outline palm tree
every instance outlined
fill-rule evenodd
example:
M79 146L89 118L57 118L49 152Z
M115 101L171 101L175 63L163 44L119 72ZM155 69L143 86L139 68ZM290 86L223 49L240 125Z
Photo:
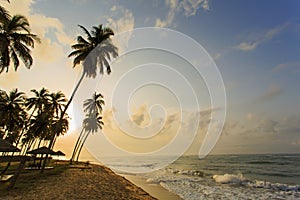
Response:
M35 90L37 89L32 89L31 92L34 93L34 96L30 98L26 99L25 105L27 110L28 111L32 110L30 115L28 119L24 121L24 127L17 142L17 145L21 139L23 136L23 135L28 128L28 126L32 126L32 118L35 112L37 112L37 115L42 113L50 103L50 94L48 89L43 88L39 91ZM33 131L28 131L25 138L23 143L27 143L34 140L35 136L29 134L36 134L31 132ZM30 145L27 146L30 147Z
M0 73L2 73L6 68L6 72L8 72L9 68L11 62L13 62L15 71L17 70L20 64L19 58L21 59L27 68L30 68L33 63L33 60L31 56L31 48L34 48L34 41L40 42L39 38L35 35L30 32L29 23L26 17L19 15L15 15L11 17L4 14L1 16L6 16L0 22L0 47L1 45L0 54Z
M49 101L50 105L49 103L49 108L57 118L61 117L59 116L65 106L65 104L67 101L67 100L64 94L60 91L56 93L52 93L51 92Z
M38 137L43 140L46 138L49 140L49 135L51 135L52 131L50 128L55 121L56 124L58 120L67 100L64 94L60 91L56 93L50 93L48 89L43 88L39 91L33 89L30 91L34 93L34 96L30 98L26 101L27 111L32 110L30 117L31 122L30 128L26 136L28 139L31 138L33 139ZM57 133L61 132L58 128ZM32 117L36 113L35 115L32 120ZM64 121L60 123L65 123Z
M4 7L0 6L0 22L4 22L2 21L9 19L10 18L10 14L9 13Z
M109 63L112 58L116 58L118 56L117 49L113 44L110 37L114 35L113 30L107 27L103 28L101 24L98 27L94 26L91 33L84 27L80 25L78 26L84 31L87 36L86 40L81 36L77 36L77 44L71 45L74 51L69 54L68 57L75 56L73 63L73 68L77 65L82 64L83 68L83 72L78 82L73 91L71 96L62 113L61 112L60 121L64 118L65 114L77 91L84 77L90 77L95 78L97 74L97 70L99 67L99 73L102 74L104 73L104 68L106 68L107 74L110 74L111 70ZM52 148L54 146L55 136L53 133L51 140L49 144L49 148ZM42 172L45 167L45 163L42 167ZM48 156L47 154L45 160Z
M23 121L26 116L25 112L24 111L24 103L26 98L24 93L23 92L19 92L17 89L13 89L8 95L5 91L1 91L0 100L0 117L1 115L0 125L4 130L4 134L2 135L2 139L9 139L11 143L14 143L18 137L21 130L22 130L23 126Z
M59 128L58 123L60 118L60 114L62 111L67 101L64 94L60 91L56 93L50 93L48 89L43 88L40 90L32 89L31 92L35 95L32 97L27 99L26 104L26 109L31 112L27 125L28 126L28 130L25 135L23 139L23 144L27 144L27 150L32 146L33 142L39 139L39 145L43 139L45 141L50 140L51 136L54 131L53 128L57 126L57 130L58 131L54 132L59 134L65 132L65 128ZM63 127L69 127L65 125L67 124L66 120L68 120L65 115L65 118L60 122Z
M101 93L98 93L98 94L95 92L92 97L93 98L87 99L85 100L83 106L84 108L84 112L87 112L89 117L90 117L94 114L101 113L103 109L102 107L103 107L105 103L103 97ZM79 147L81 147L84 143L86 139L82 139L85 137L84 135L87 123L87 118L83 123L83 127L76 142L72 155L72 156L70 160L70 164L74 160L76 155L78 152Z
M32 110L31 116L32 115L37 111L39 113L43 112L46 108L48 104L50 104L51 95L48 89L44 88L43 88L39 91L35 89L32 89L31 92L34 93L34 96L30 98L27 99L26 104L27 110Z
M104 103L103 95L100 93L96 94L98 93L95 92L92 97L93 98L87 99L84 101L84 112L93 113L99 112L100 114L102 111L102 106L104 106L105 102Z
M102 120L102 118L99 113L90 113L86 115L86 117L83 121L84 126L84 130L86 133L80 146L78 150L77 156L76 158L76 162L78 161L80 154L85 142L88 137L90 133L94 133L98 131L98 129L102 129L102 127L104 124Z
M108 27L103 28L100 24L97 28L95 25L90 33L84 26L78 25L84 31L87 36L86 40L81 36L77 36L77 44L71 45L74 51L69 54L68 57L75 56L73 63L73 67L82 63L83 68L83 72L66 106L62 115L65 113L82 81L84 77L91 77L95 78L97 74L97 68L99 68L99 73L102 74L104 73L104 68L106 68L107 74L110 74L111 70L109 63L112 58L116 58L118 56L117 49L112 43L110 37L114 35L114 32Z

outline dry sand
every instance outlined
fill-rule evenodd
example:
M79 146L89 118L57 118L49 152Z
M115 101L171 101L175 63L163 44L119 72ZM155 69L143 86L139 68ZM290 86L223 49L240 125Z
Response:
M154 200L155 198L151 196L141 188L133 184L123 177L116 174L106 167L98 165L89 165L89 169L83 169L83 164L81 167L69 168L61 173L38 180L34 187L28 189L28 191L20 193L16 190L9 191L9 194L4 197L0 197L0 199L8 199L41 200L55 199L56 200L87 199L116 200Z

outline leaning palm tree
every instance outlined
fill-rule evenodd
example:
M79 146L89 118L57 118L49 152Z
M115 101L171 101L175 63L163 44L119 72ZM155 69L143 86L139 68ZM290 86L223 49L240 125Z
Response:
M87 36L87 38L80 36L77 37L77 44L71 45L74 51L69 54L68 57L75 57L73 63L73 68L77 65L82 64L83 68L83 72L78 82L73 91L69 100L60 116L60 120L64 119L65 114L75 95L81 83L85 77L90 77L95 78L97 74L97 69L99 69L99 73L102 74L104 73L104 68L106 68L107 74L110 74L111 70L109 62L114 58L118 57L117 47L113 45L110 37L114 35L113 30L107 27L103 28L100 24L97 28L95 25L90 33L84 26L78 25L84 31ZM55 136L55 132L51 139L49 144L49 148L52 148L54 146ZM43 165L42 172L45 166ZM45 160L48 156L47 154Z
M101 113L103 109L102 107L103 107L105 103L103 97L101 93L98 93L98 94L95 92L92 97L93 98L87 99L85 100L83 105L84 109L85 110L83 111L88 113L88 116L92 116L93 113ZM83 145L84 141L85 135L84 135L87 123L84 123L88 121L86 120L83 121L83 126L75 145L72 155L71 159L70 160L70 164L75 158L76 154L78 154L78 152L79 148Z
M103 28L101 24L98 27L94 26L91 33L83 26L79 25L83 30L87 36L86 40L81 36L77 36L77 44L71 45L74 51L69 54L68 57L75 56L73 63L73 68L77 65L82 64L83 72L75 88L67 105L66 106L65 111L66 111L82 81L84 77L91 77L95 78L97 74L97 69L99 69L99 73L102 74L104 73L104 68L106 68L107 74L110 74L111 70L109 62L112 58L116 58L118 55L116 46L114 46L110 38L115 33L108 27Z
M20 64L19 58L21 59L27 68L30 68L33 63L33 59L31 56L31 50L34 46L34 41L40 42L39 38L34 34L30 33L29 23L26 17L19 15L15 15L11 17L9 16L4 17L0 22L0 47L1 45L0 52L0 73L2 73L6 68L6 72L8 72L11 62L13 62L14 68L16 71Z
M74 51L69 54L68 57L75 57L73 63L73 68L77 65L82 64L83 70L82 74L75 88L74 89L72 94L61 116L63 116L74 97L78 88L83 80L84 77L90 77L95 78L97 74L97 68L100 74L104 74L104 68L106 68L107 74L110 74L111 70L109 62L114 58L118 57L118 51L116 46L114 46L110 38L114 34L113 30L107 27L103 27L101 23L98 27L94 26L92 31L90 33L84 26L78 25L85 33L87 37L86 40L84 37L80 36L77 37L77 44L71 45Z
M102 120L102 118L99 113L90 113L86 115L86 117L83 122L84 126L84 130L86 133L79 148L78 149L76 160L76 162L78 161L81 151L90 133L94 133L98 131L99 129L101 130L104 124Z

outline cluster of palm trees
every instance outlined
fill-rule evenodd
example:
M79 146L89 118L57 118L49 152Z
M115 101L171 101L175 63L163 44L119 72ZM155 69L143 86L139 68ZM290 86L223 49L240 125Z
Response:
M27 97L23 92L19 92L16 88L9 92L0 89L0 138L9 142L10 143L20 147L24 153L33 148L38 147L42 144L48 143L55 128L57 137L67 132L69 123L67 115L61 120L59 120L62 112L66 104L67 100L62 92L50 93L47 89L43 88L39 91L32 89L33 97Z
M85 77L94 78L105 71L110 75L111 69L109 62L118 56L117 47L112 44L111 38L114 34L113 30L100 24L99 26L94 26L90 32L84 27L79 25L87 37L77 36L77 43L71 46L74 50L67 57L74 57L73 66L82 65L82 74L68 101L66 99L63 93L51 93L46 89L42 88L40 91L32 90L34 97L28 98L21 92L15 89L8 93L2 90L0 92L0 139L4 139L15 145L21 144L27 151L35 143L48 142L48 148L52 149L58 136L68 131L68 117L66 112L74 97L80 85ZM6 9L0 6L0 74L4 71L8 72L11 65L17 70L20 64L19 58L28 69L33 65L33 59L31 55L31 50L34 46L34 42L40 42L40 40L36 35L31 33L28 20L23 15L17 15L11 16ZM90 133L93 133L102 128L103 124L101 115L102 107L104 104L103 95L95 93L93 97L84 102L84 107L87 114L83 122L83 128L74 149L72 159L78 158L83 145ZM45 161L42 170L45 166Z

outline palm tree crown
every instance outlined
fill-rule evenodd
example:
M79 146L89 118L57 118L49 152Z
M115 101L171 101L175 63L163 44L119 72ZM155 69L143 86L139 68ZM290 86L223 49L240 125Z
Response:
M75 56L73 63L73 67L83 62L83 70L85 74L89 77L95 77L97 74L97 66L99 69L100 74L103 74L104 68L105 66L107 74L110 74L111 70L109 63L110 60L118 56L117 49L112 43L109 37L114 35L113 30L107 27L103 27L101 23L98 27L94 26L92 31L90 32L84 27L80 25L79 26L85 33L87 37L86 39L81 36L77 36L77 44L71 45L74 51L69 54L68 57Z
M93 113L101 113L102 111L102 107L105 103L103 97L101 93L98 93L98 94L95 92L92 97L93 98L87 99L84 101L84 112Z
M33 63L33 59L31 56L31 50L34 46L34 41L40 42L39 38L35 35L30 32L29 25L27 18L21 15L15 15L11 17L9 16L2 18L0 25L0 46L1 44L0 53L0 74L6 69L7 73L11 62L13 62L14 68L16 71L20 64L19 58L21 59L27 68L30 68Z

